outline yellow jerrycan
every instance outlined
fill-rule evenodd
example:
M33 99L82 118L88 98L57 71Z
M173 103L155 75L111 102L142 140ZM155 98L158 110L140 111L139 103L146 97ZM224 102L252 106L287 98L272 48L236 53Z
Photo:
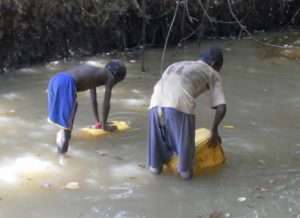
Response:
M208 144L207 143L210 137L210 130L205 128L200 128L195 130L195 154L193 168L193 174L194 176L198 176L202 173L209 168L215 167L224 163L225 162L225 158L223 150L221 146L222 145L218 145L214 148L208 148ZM170 161L164 165L164 172L171 173L175 175L177 175L177 167L178 163L177 158L175 155L170 159Z

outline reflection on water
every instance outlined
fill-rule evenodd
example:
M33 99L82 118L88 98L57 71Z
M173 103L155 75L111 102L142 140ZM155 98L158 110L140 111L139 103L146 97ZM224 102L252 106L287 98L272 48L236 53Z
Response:
M132 197L133 195L134 194L130 184L120 184L122 185L118 185L110 187L109 189L112 194L110 194L110 198L113 199L126 199ZM117 193L114 193L115 192Z
M233 41L232 40L202 42L202 47L212 42L223 48L225 63L221 73L228 106L228 112L220 128L226 160L223 166L190 181L183 181L177 177L165 174L154 176L149 173L145 166L148 107L153 86L160 76L161 50L147 50L145 59L146 73L140 73L140 60L126 62L128 75L126 80L114 87L109 120L124 120L130 124L129 130L100 137L79 138L80 128L88 126L94 122L88 93L78 93L79 105L69 150L65 165L60 166L54 145L57 128L46 121L47 113L47 96L46 92L48 81L55 72L73 67L80 63L104 66L106 61L98 57L67 62L55 62L2 75L0 81L0 154L0 217L50 217L130 217L144 218L170 217L174 218L191 217L208 217L213 212L222 212L224 217L300 217L300 211L300 148L299 125L300 115L299 84L300 76L298 62L269 53L269 48L258 48L252 40ZM196 126L210 128L214 113L209 107L209 96L205 94L199 98L196 110L197 117ZM198 52L197 45L191 44L180 50L174 55L172 49L167 53L164 66L178 60L196 59ZM103 96L103 87L98 88L100 104ZM77 184L73 189L62 189L67 184ZM281 43L298 43L296 38ZM269 55L261 58L264 51ZM282 35L282 40L290 39Z
M44 161L32 156L26 156L18 157L13 161L12 161L1 163L0 172L0 180L7 183L11 184L15 184L16 183L18 178L22 175L26 176L29 175L33 175L34 177L47 173L48 170L53 170L52 167L51 162L47 161Z

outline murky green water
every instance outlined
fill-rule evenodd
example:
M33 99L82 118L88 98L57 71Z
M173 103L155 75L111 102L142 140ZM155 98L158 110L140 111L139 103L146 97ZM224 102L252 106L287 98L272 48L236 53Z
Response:
M131 126L130 130L97 138L81 138L79 129L93 123L93 118L89 93L78 93L79 106L67 160L64 166L59 165L54 144L57 128L47 122L47 95L46 91L49 78L56 72L76 65L83 62L103 65L107 62L98 57L56 64L51 67L39 66L8 73L0 77L0 217L7 218L29 217L34 218L51 218L55 217L78 218L110 217L121 218L204 218L214 211L222 212L224 217L256 217L263 218L300 217L300 95L300 63L280 56L263 58L252 40L232 41L206 41L203 46L214 43L223 48L225 61L221 75L228 105L227 115L220 128L227 163L217 169L187 182L171 175L152 176L145 167L146 152L147 108L153 86L160 76L160 63L162 50L150 50L146 52L146 74L140 73L140 61L126 61L128 75L125 81L117 85L113 91L112 108L109 120L126 120ZM209 106L209 96L205 94L198 99L196 126L210 128L214 115ZM194 59L198 54L198 45L192 44L174 54L172 50L166 53L165 66L175 61ZM62 189L69 182L74 182L74 189ZM104 89L99 88L101 98ZM224 124L235 128L224 128Z

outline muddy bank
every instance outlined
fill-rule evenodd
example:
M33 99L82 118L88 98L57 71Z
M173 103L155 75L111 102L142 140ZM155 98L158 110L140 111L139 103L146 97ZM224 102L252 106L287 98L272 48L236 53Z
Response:
M56 59L69 59L73 57L94 55L106 51L140 48L143 44L149 47L163 45L171 25L172 29L168 42L170 44L176 44L191 40L200 40L205 38L234 36L238 37L246 33L242 29L242 25L250 32L261 31L280 30L299 25L299 13L300 3L295 0L277 2L269 0L265 1L254 0L245 2L240 0L234 1L229 0L223 1L217 1L183 0L178 3L172 0L159 1L141 0L119 0L115 1L107 0L78 0L74 1L64 0L49 1L29 0L1 0L0 5L0 41L1 45L0 56L0 69L4 70L8 68L26 66Z

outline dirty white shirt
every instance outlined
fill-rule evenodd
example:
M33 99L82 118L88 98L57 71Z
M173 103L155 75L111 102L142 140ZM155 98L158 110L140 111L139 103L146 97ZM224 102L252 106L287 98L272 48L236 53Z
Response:
M208 90L209 90L211 99L211 107L213 108L221 104L226 104L225 99L219 73L206 63L202 61L198 60L199 61L184 61L175 63L169 66L164 72L161 78L154 87L154 91L151 97L150 108L157 107L155 106L164 107L170 107L178 110L185 113L190 114L195 114L195 107L196 105L195 100L199 95Z

